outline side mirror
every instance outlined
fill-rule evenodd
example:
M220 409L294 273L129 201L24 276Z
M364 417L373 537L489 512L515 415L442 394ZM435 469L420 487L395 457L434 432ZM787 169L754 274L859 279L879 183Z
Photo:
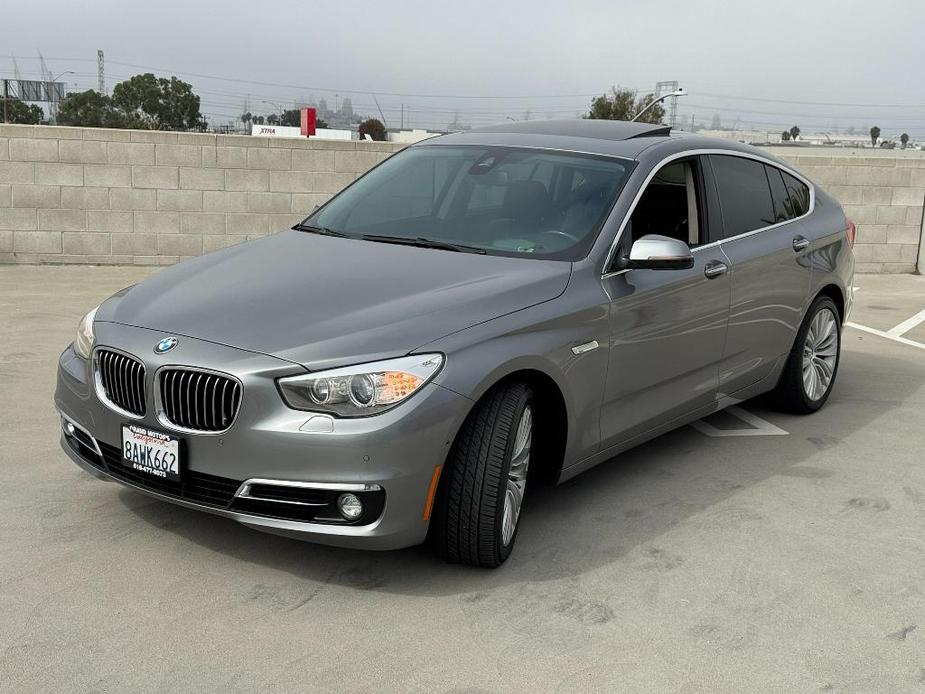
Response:
M626 269L644 269L661 270L688 269L693 267L694 260L690 247L684 242L674 238L658 235L646 235L634 242L625 264Z

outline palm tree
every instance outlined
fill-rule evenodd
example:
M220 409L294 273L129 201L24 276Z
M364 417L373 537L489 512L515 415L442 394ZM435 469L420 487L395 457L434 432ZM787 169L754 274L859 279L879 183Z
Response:
M877 126L873 126L870 130L870 134L871 138L872 146L876 146L878 138L879 138L881 133L881 129Z
M793 126L789 131L791 137L794 141L797 140L800 133L801 132L799 127L797 126Z
M905 149L907 146L909 139L909 135L906 133L902 133L900 137L900 140L902 148Z

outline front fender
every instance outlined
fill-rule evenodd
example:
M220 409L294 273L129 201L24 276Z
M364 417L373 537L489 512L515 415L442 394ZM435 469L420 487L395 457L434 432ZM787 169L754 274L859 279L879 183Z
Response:
M435 382L476 402L499 381L519 372L537 372L548 377L559 389L566 407L567 431L564 464L568 464L596 452L600 444L600 409L608 362L609 326L608 322L609 304L603 292L593 297L567 292L558 299L485 322L423 346L415 351L441 351L447 355L446 364ZM576 355L571 348L592 342L598 342L598 348ZM457 424L456 431L462 425L463 417Z

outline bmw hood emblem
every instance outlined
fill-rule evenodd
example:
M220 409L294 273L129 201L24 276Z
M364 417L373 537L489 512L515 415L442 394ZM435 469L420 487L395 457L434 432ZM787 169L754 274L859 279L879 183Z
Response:
M163 354L171 350L176 347L179 341L176 337L167 337L160 340L155 346L153 351L157 354Z

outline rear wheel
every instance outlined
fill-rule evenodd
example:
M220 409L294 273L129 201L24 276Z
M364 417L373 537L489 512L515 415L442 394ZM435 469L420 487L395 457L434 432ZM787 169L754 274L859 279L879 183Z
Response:
M831 392L836 376L840 358L840 317L837 307L829 297L821 296L813 302L799 330L780 381L775 392L778 401L783 408L793 412L802 414L815 412L825 404Z
M438 498L436 522L431 534L439 549L448 561L495 568L505 561L510 554L516 539L530 465L534 423L532 390L521 382L501 386L488 393L475 407L458 434L451 451Z

